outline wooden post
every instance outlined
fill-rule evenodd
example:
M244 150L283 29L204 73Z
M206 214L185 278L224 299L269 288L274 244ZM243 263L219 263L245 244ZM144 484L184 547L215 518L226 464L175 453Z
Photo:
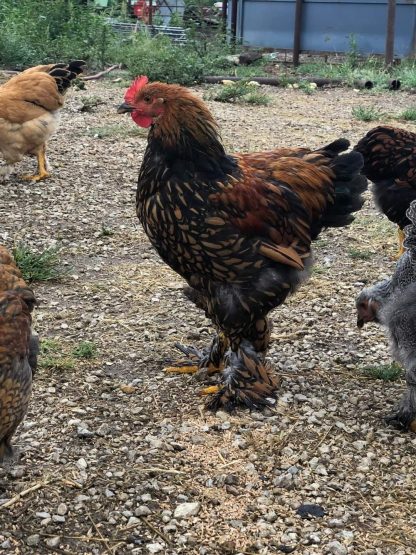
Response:
M227 12L228 4L228 0L223 0L222 3L222 16L224 25L226 28Z
M293 64L296 68L299 64L299 58L301 47L301 40L302 22L303 0L296 0L295 11L294 33L293 52Z
M149 11L148 24L151 25L153 24L153 0L149 0L149 8L148 6Z
M395 24L396 0L388 0L387 23L386 40L385 59L385 63L386 67L391 66L393 62L394 56L394 46Z

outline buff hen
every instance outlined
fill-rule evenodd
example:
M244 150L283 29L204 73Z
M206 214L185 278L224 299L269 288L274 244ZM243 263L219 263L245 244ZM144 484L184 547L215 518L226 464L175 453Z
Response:
M60 63L33 67L13 77L0 87L0 153L4 159L6 165L0 166L0 180L5 179L12 172L12 166L23 159L27 155L36 155L38 164L37 174L22 177L28 180L39 181L49 177L48 164L46 156L46 142L57 129L59 123L60 111L64 104L64 95L71 83L82 71L83 61L77 60L68 64Z

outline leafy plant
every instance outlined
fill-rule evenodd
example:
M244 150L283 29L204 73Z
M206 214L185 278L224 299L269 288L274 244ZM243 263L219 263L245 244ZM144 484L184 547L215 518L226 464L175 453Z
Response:
M416 121L416 107L412 107L405 109L399 116L400 118L405 120L408 121Z
M96 356L97 349L96 345L94 343L86 341L82 341L84 342L80 342L78 346L73 349L72 353L74 357L78 358L89 359L94 358L95 354Z
M261 105L265 105L270 102L270 98L263 92L258 89L258 85L257 83L245 80L242 80L234 82L228 82L222 85L213 88L205 94L205 98L221 102L240 102Z
M369 366L363 367L362 370L363 374L371 378L376 379L380 379L384 381L393 381L397 380L401 377L402 373L402 368L396 363L392 363L390 364Z
M74 359L64 354L62 347L58 341L54 339L41 339L40 346L39 367L44 369L57 370L69 370L75 368L75 363Z
M50 247L39 253L33 251L22 243L13 249L13 255L17 265L20 269L25 280L29 283L37 281L47 281L58 280L64 276L67 272L62 268L59 255L59 248L55 247Z
M352 114L354 118L359 120L368 122L380 119L384 116L381 111L375 107L371 106L358 106L352 108Z
M368 260L372 258L372 253L369 251L364 251L351 248L348 252L349 256L354 259L364 260Z

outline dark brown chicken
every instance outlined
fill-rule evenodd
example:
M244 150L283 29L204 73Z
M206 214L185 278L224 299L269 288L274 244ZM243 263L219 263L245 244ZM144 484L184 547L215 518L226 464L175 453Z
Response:
M196 292L194 296L197 305L203 307L219 332L209 349L202 351L182 349L199 357L200 368L222 369L222 385L207 406L213 409L223 407L230 411L238 402L251 408L266 405L278 385L264 359L269 344L270 326L267 315L304 281L312 264L311 243L324 227L345 226L353 220L351 214L362 206L361 194L366 188L366 178L360 175L363 159L359 153L338 154L349 146L348 141L341 139L316 151L305 149L282 149L270 152L230 156L224 151L215 121L204 103L185 88L159 83L150 83L143 77L136 80L127 92L119 112L131 112L134 122L144 127L151 127L146 151L139 175L137 194L137 213L148 236L163 260L182 276Z
M393 222L399 226L399 255L403 254L403 241L404 237L403 228L410 223L406 215L411 202L416 199L416 134L405 130L388 126L379 126L369 131L365 137L360 140L354 149L362 154L364 158L363 174L374 183L373 192L375 201L380 210Z
M28 288L15 264L13 259L5 248L0 246L0 462L7 456L12 456L11 439L16 429L23 419L26 413L31 394L32 376L36 369L38 342L31 330L31 312L36 302L32 291Z

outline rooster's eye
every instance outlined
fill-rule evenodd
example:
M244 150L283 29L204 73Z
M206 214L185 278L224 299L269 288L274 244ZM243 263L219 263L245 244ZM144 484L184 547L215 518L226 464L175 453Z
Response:
M144 98L143 99L145 103L150 103L151 101L151 97L149 96L144 96Z

